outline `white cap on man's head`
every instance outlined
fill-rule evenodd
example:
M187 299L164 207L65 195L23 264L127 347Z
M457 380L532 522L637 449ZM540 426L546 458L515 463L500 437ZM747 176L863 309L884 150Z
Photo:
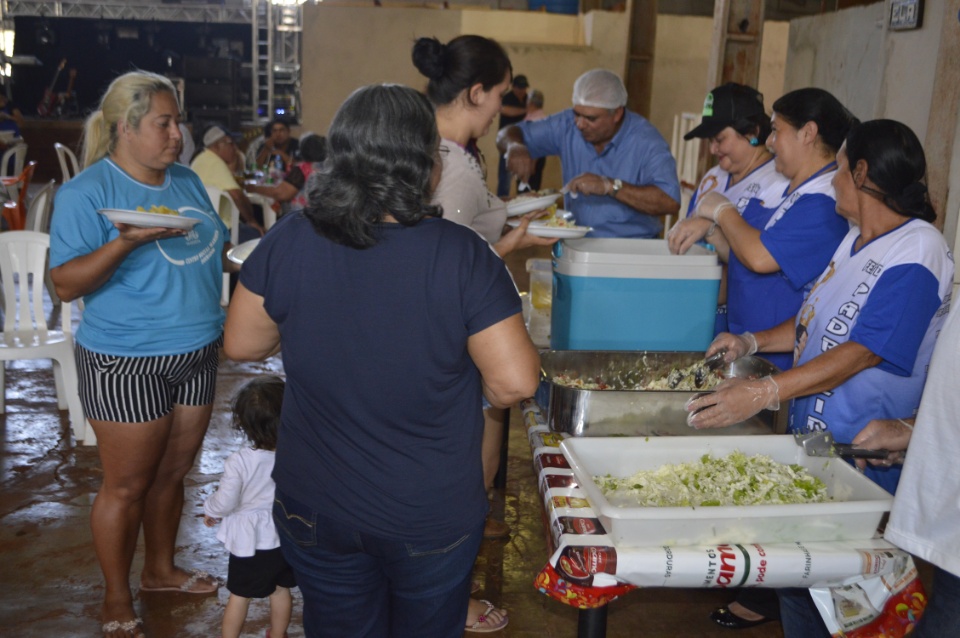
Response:
M218 126L211 126L205 133L202 140L204 147L209 147L217 142L221 139L228 136L228 134L225 130Z
M573 97L572 101L575 106L585 106L598 108L613 109L626 106L628 97L626 89L620 77L614 73L605 69L593 69L582 74L576 81L573 88Z

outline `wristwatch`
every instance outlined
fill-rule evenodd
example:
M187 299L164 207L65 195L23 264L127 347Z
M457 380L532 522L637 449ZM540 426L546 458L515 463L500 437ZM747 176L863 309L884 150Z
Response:
M617 194L621 189L623 187L623 183L621 179L617 178L613 180L613 185L611 190L611 194L615 199Z

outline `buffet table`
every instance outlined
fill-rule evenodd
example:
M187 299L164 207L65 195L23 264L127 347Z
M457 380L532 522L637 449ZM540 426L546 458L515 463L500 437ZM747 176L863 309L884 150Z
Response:
M549 431L538 404L531 399L522 405L524 422L533 454L551 557L535 579L536 587L547 596L579 609L579 638L600 638L606 634L606 605L638 587L675 587L724 588L745 586L810 588L828 627L835 636L862 637L882 635L891 638L902 636L924 610L926 598L911 556L882 539L778 544L737 544L684 547L617 547L607 534L559 447L566 434Z

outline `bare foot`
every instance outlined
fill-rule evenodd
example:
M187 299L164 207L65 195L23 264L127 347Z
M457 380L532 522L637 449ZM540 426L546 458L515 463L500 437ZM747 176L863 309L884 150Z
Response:
M168 575L148 575L145 571L141 575L140 592L179 592L193 594L211 594L217 592L219 588L219 581L214 577L200 570L195 570L191 573L176 566Z
M102 609L101 619L103 624L102 629L105 638L145 638L140 626L143 621L137 617L133 607L131 598L128 594L113 600L105 600Z
M757 621L764 620L765 617L750 610L745 607L738 602L734 601L727 606L731 613L745 620L754 622Z
M508 621L506 609L498 609L486 600L479 600L471 598L468 605L468 611L465 626L466 632L475 631L485 633L499 630L506 626Z

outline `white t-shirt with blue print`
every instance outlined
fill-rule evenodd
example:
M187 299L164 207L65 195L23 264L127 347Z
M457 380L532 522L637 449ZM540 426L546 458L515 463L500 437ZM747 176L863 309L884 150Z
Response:
M949 310L954 268L953 258L941 233L930 224L913 218L855 251L854 244L861 234L856 226L844 238L827 268L817 281L797 316L796 365L802 365L829 349L850 341L861 344L883 360L879 365L862 371L831 391L795 399L791 407L790 431L831 431L838 442L847 443L872 419L911 417L918 408L935 342ZM868 465L867 475L891 493L899 477L899 467L878 469Z

